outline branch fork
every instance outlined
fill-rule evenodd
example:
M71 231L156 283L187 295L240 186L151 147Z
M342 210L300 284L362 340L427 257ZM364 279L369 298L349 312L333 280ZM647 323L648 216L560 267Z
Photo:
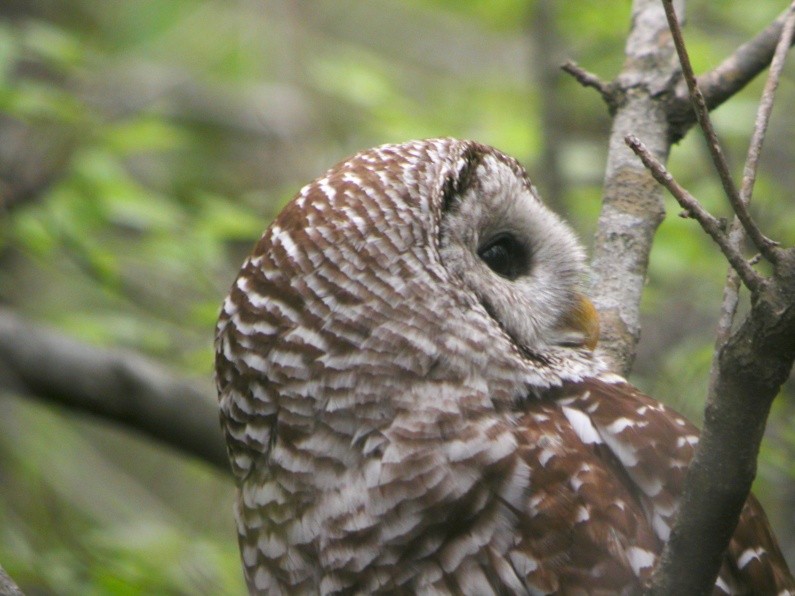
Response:
M713 216L689 193L679 184L668 170L652 155L641 141L635 135L626 135L625 142L635 152L655 179L670 192L684 210L684 216L695 219L706 233L713 239L747 288L753 292L757 292L762 288L763 278L752 268L750 263L730 241L728 235L725 231L725 222ZM751 224L756 227L755 221L750 220ZM763 255L761 245L757 247Z

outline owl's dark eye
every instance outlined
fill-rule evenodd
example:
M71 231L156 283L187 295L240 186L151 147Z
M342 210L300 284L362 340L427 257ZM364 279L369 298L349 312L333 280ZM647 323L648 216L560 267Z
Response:
M478 255L492 271L510 280L514 280L527 271L528 267L528 256L526 247L510 234L502 233L491 239L478 250Z

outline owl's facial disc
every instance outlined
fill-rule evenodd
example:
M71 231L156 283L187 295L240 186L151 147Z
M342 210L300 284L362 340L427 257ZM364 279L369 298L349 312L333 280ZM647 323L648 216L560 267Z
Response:
M474 155L462 170L466 180L448 184L448 192L454 189L455 196L446 197L441 229L440 252L443 263L454 278L460 281L520 348L537 353L551 346L594 347L598 333L596 310L580 292L584 269L584 253L574 234L564 222L540 201L530 183L507 162L492 154Z

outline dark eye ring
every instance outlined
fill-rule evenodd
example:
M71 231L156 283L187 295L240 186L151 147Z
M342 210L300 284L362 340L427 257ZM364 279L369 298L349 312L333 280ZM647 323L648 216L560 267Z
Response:
M503 233L494 237L478 250L478 255L492 271L510 280L514 280L528 270L528 256L526 247L509 233Z

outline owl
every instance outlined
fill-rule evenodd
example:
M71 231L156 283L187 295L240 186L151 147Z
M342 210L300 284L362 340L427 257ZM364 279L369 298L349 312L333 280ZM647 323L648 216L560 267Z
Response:
M250 593L628 594L640 592L669 536L685 472L699 438L695 426L607 370L594 353L598 335L597 313L584 293L584 251L570 228L543 204L520 163L493 148L469 141L434 139L379 147L354 155L302 189L268 228L244 264L223 305L216 333L216 375L222 424L237 485L236 521L244 572ZM726 554L714 593L788 593L795 585L760 505L750 496Z

